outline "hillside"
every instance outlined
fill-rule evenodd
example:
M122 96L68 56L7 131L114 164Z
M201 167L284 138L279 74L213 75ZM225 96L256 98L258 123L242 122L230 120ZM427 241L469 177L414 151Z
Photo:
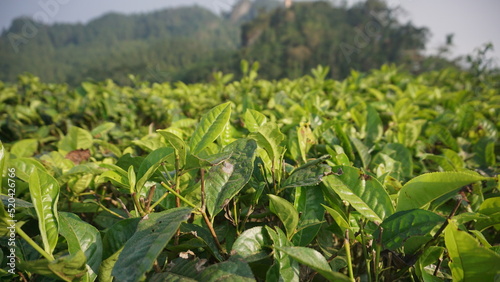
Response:
M318 65L330 66L330 76L339 79L347 77L352 69L364 71L379 67L385 63L394 63L416 73L428 70L428 66L446 67L454 64L440 58L431 58L431 65L421 52L425 47L429 31L425 28L399 22L394 11L381 0L369 0L350 7L333 5L327 2L297 2L289 9L285 9L277 1L241 0L231 11L220 16L198 6L163 10L152 13L133 15L107 14L86 24L57 24L48 26L25 19L16 19L9 30L0 35L0 80L14 82L20 73L29 72L39 77L46 82L65 82L75 86L86 80L96 81L111 79L120 84L130 84L129 73L146 80L159 82L168 81L198 82L209 81L216 70L239 75L241 59L261 63L261 76L267 79L292 78L304 75ZM34 35L30 35L27 31L35 30Z
M110 78L119 82L125 82L129 73L141 75L147 79L167 79L180 68L184 68L205 57L210 56L216 49L235 50L237 46L238 30L236 26L226 24L224 20L206 9L198 7L170 9L147 14L133 15L107 14L85 25L77 24L59 24L48 26L25 19L19 19L14 22L9 30L0 36L0 61L2 65L0 72L0 79L13 81L19 73L26 71L38 75L45 81L77 83L87 78L99 80ZM31 26L38 31L34 38L13 40L12 34L22 35L26 26ZM16 49L11 45L15 41Z

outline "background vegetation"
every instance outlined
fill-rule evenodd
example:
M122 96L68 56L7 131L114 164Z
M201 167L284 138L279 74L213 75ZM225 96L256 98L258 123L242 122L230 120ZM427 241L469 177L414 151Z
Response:
M351 6L334 6L327 2L298 2L288 10L281 8L281 3L274 1L242 1L230 12L221 16L199 7L169 9L148 14L132 15L108 14L85 24L66 24L46 25L27 19L17 19L0 37L0 80L14 82L20 73L27 72L34 74L47 82L66 82L74 86L88 79L99 81L109 78L120 84L130 84L129 74L138 75L146 80L159 82L168 81L200 82L210 80L212 72L239 73L240 60L259 61L262 66L260 75L266 79L295 78L308 74L309 70L319 64L331 67L330 77L340 79L347 77L352 69L368 71L385 63L396 63L415 73L454 65L441 58L424 57L421 53L427 41L428 29L408 23L400 23L397 18L397 11L387 7L384 1L370 0ZM32 38L22 34L27 32L37 34Z

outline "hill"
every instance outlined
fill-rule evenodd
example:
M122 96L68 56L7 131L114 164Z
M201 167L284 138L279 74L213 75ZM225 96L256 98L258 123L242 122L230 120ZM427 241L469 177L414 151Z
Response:
M286 10L278 1L240 0L229 13L218 15L198 6L163 10L153 13L134 15L108 14L86 24L65 24L45 25L23 18L15 20L10 28L0 36L0 80L13 82L20 73L29 72L48 82L64 82L75 85L87 80L98 80L111 79L120 84L130 84L129 73L150 81L172 81L199 82L211 80L213 72L239 73L241 60L245 59L251 62L259 61L262 67L259 74L266 79L292 78L302 76L318 65L327 65L332 71L330 77L341 79L346 77L352 69L364 71L379 67L385 63L395 63L416 73L428 69L427 58L420 54L427 42L428 29L408 23L399 23L395 12L380 0L367 0L351 7L334 5L327 2L298 2ZM449 66L450 62L439 60L439 66Z

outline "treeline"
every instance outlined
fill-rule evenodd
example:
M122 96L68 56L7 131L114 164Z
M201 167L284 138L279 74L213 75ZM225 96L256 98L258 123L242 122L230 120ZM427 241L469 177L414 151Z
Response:
M164 10L152 13L133 15L109 14L85 24L62 24L46 25L24 18L16 19L10 28L2 33L0 40L0 81L15 81L19 73L30 72L48 82L64 82L75 85L85 80L97 80L112 79L121 84L130 83L129 73L150 81L175 81L194 82L210 80L214 71L238 73L241 59L261 62L260 75L266 79L290 78L302 76L319 64L329 66L332 71L330 75L335 78L344 78L354 69L364 71L378 67L385 63L395 63L415 72L426 70L426 59L420 52L425 46L429 30L411 24L398 22L396 15L382 0L368 0L350 7L333 5L326 2L297 2L289 9L285 9L276 1L257 1L241 0L231 12L219 16L198 6Z

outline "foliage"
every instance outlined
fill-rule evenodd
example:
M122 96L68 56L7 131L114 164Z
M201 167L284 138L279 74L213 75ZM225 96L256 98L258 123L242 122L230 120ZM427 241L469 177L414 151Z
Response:
M318 64L329 66L331 70L330 76L340 80L347 77L352 69L367 71L387 63L396 63L414 71L424 71L426 66L422 62L439 60L425 57L420 52L425 46L428 33L427 29L398 21L397 11L378 0L368 0L352 6L334 5L326 1L298 2L286 10L282 7L282 1L261 0L255 1L241 0L229 13L219 16L201 7L189 7L170 9L137 15L108 14L84 24L62 24L48 25L25 18L16 19L8 30L4 31L0 37L0 80L14 82L20 73L28 72L40 77L42 81L78 85L83 81L111 79L121 85L129 85L138 78L156 82L171 81L202 82L211 80L211 74L216 71L238 74L240 60L259 61L262 65L260 76L268 79L297 78L306 74ZM134 74L134 78L129 79L129 74Z
M292 80L267 81L257 78L258 65L241 64L245 77L230 83L227 75L218 72L211 84L153 84L137 81L134 86L120 87L110 81L97 83L85 82L75 90L63 85L42 83L34 76L22 76L17 84L0 84L2 203L0 209L3 254L15 248L17 273L12 277L3 256L0 275L8 279L38 281L214 281L224 279L239 281L348 281L359 280L376 281L415 280L425 281L495 279L498 275L500 232L499 159L500 97L498 88L490 87L499 77L484 73L479 87L470 74L452 69L413 76L387 65L366 75L354 71L344 82L325 78L327 68L317 67L311 75ZM8 242L10 219L16 219L15 247ZM10 197L15 197L15 210L11 204Z

